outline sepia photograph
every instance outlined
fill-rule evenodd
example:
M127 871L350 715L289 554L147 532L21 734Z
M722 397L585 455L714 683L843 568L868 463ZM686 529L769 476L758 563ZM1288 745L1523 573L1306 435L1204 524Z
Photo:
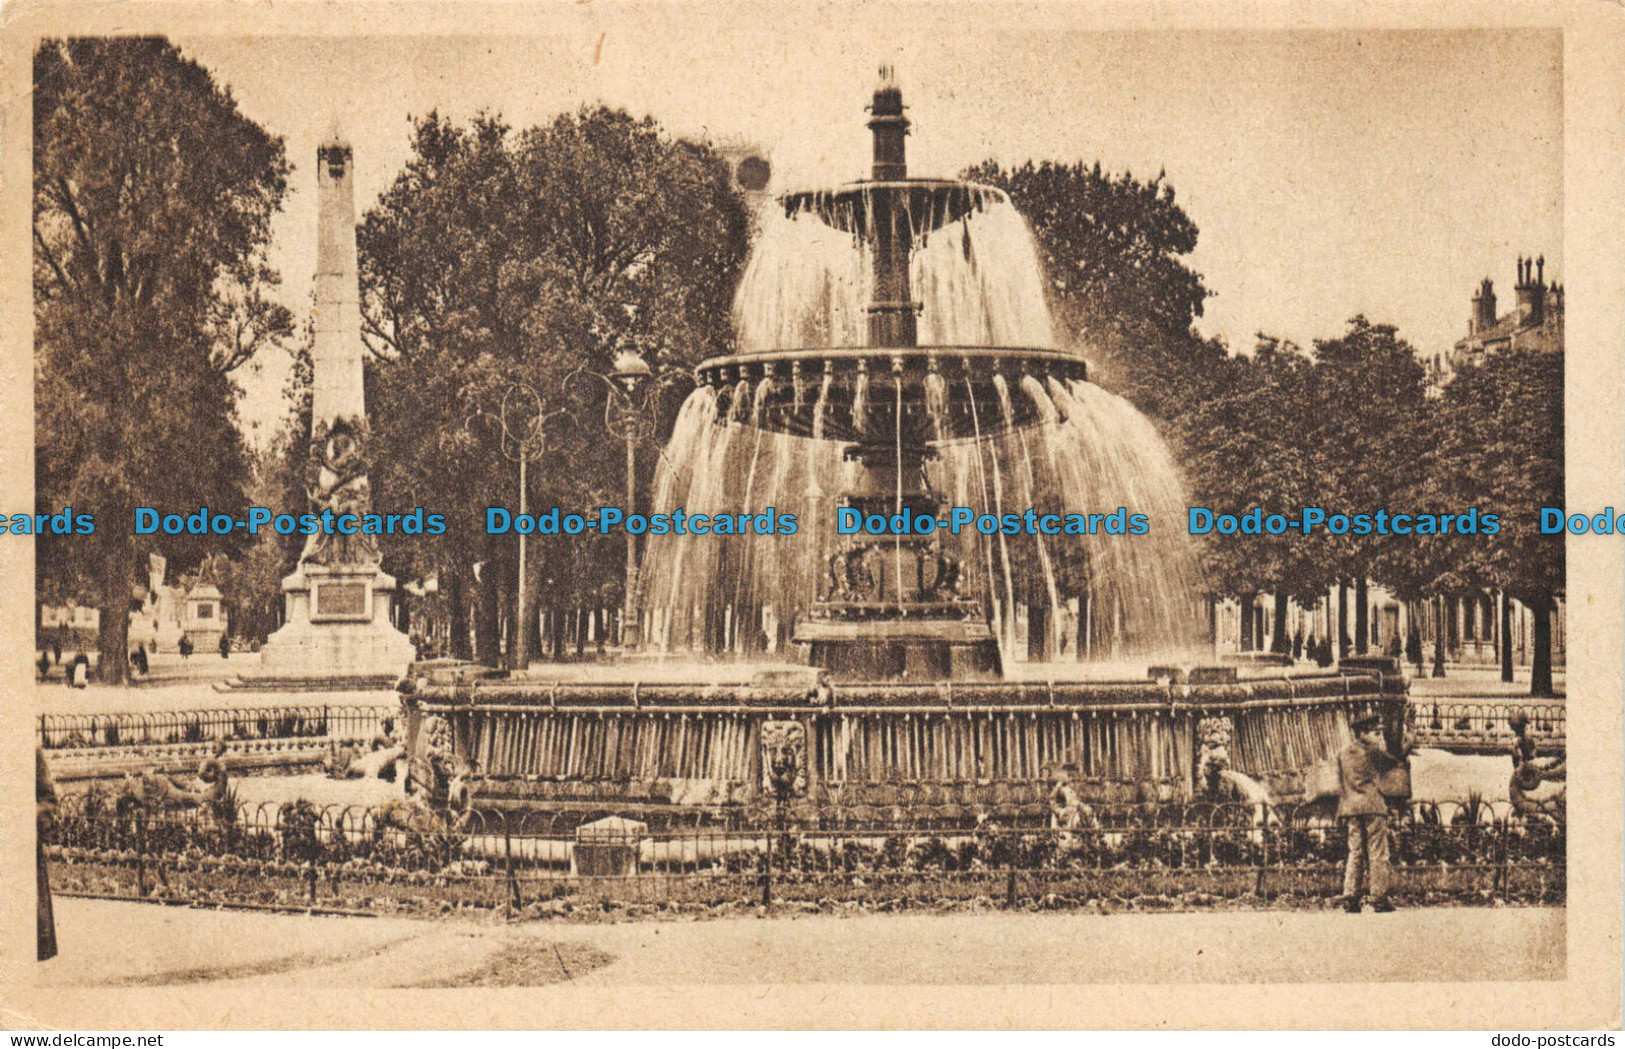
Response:
M81 4L25 6L6 26L6 461L0 465L8 679L7 816L19 830L31 748L35 830L7 836L6 1026L51 1029L606 1027L1619 1028L1622 581L1625 491L1618 242L1621 76L1600 44L1625 39L1619 12L1548 6L1307 8L745 4L645 3L454 9L395 5L196 5L116 16Z

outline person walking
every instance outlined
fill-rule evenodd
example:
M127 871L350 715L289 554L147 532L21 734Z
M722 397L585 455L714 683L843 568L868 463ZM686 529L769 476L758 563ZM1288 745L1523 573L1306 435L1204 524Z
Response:
M88 657L85 653L81 652L75 655L69 665L66 681L69 687L82 689L88 687L90 664Z
M1381 913L1394 910L1387 896L1389 881L1389 838L1388 804L1380 789L1379 781L1383 773L1404 763L1384 749L1380 717L1372 715L1353 721L1355 739L1337 755L1339 787L1338 818L1345 824L1348 846L1343 892L1339 900L1348 913L1360 913L1362 897L1368 897L1374 911Z

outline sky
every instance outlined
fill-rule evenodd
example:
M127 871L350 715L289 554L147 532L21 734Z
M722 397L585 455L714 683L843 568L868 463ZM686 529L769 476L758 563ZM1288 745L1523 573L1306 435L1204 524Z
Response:
M907 26L871 24L863 9L785 8L783 17L735 26L723 15L681 5L640 10L635 20L592 5L563 6L536 35L492 37L180 37L175 42L230 89L245 114L284 139L295 168L290 195L275 223L271 257L284 279L278 296L302 319L309 315L316 229L314 155L319 142L337 131L354 149L359 213L371 206L409 157L410 117L435 111L460 121L487 110L519 128L600 101L653 117L675 134L754 146L771 158L775 191L863 178L869 151L864 109L881 64L895 65L913 125L908 151L911 175L952 174L983 159L1083 161L1144 177L1163 172L1201 233L1189 263L1214 291L1197 328L1243 349L1262 331L1301 343L1337 335L1357 312L1392 325L1426 356L1444 352L1465 332L1470 297L1482 277L1494 279L1503 313L1510 308L1517 255L1544 255L1547 279L1565 280L1562 264L1562 43L1558 31L1107 31L1036 26L1013 19L947 20L945 8L925 8ZM270 354L243 381L242 417L253 439L264 440L278 415L286 357Z

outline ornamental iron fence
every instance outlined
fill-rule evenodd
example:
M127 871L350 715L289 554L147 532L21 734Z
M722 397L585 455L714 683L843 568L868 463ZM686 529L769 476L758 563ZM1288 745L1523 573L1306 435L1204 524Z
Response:
M815 827L791 822L769 806L733 826L696 813L691 824L652 832L636 820L577 813L473 811L455 816L403 802L377 807L318 807L307 802L154 812L99 794L66 799L46 835L54 889L72 894L304 909L438 911L467 907L543 913L620 906L703 904L882 904L904 900L939 905L981 899L1016 906L1137 898L1177 901L1313 899L1339 891L1346 840L1334 821L1287 807L1214 804L1127 806L1089 810L1070 828L888 826L859 812L833 814ZM1414 902L1434 900L1557 902L1566 897L1565 826L1557 820L1519 815L1509 805L1468 801L1413 804L1393 821L1392 856L1395 895Z
M1562 748L1566 742L1566 704L1561 701L1533 701L1515 698L1435 699L1413 697L1408 703L1408 718L1416 742L1421 745L1450 749L1501 750L1509 746L1513 738L1511 720L1520 715L1528 718L1528 729L1544 748Z
M309 738L340 741L369 739L381 733L384 719L401 719L400 707L377 705L327 705L88 714L48 714L38 717L37 743L46 750L164 745L210 742Z

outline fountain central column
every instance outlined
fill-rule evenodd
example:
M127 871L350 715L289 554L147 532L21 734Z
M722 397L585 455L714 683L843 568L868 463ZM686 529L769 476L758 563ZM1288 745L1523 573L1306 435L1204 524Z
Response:
M907 177L905 141L909 126L899 89L887 81L874 93L869 126L873 134L873 182L859 185L851 225L868 242L873 290L868 308L868 345L876 349L875 361L859 361L860 384L873 408L856 427L860 438L843 452L863 467L852 486L839 501L866 520L876 516L892 521L897 514L936 519L939 502L927 485L924 467L934 456L920 364L907 364L918 344L917 317L921 308L911 294L910 265L916 234L914 208L930 213L929 199ZM828 559L827 573L809 618L798 625L795 640L809 645L811 661L838 678L862 680L905 678L929 680L999 676L1000 657L977 604L958 593L960 567L935 535L904 534L880 536L850 535Z
M873 134L872 176L877 185L869 203L874 297L868 308L868 333L871 346L894 347L917 346L917 316L921 305L912 300L909 270L913 236L909 214L903 206L906 197L888 190L885 184L907 179L906 138L909 126L899 88L886 84L875 92L868 125Z
M908 205L907 178L906 142L909 126L900 90L891 80L890 69L882 69L883 84L873 94L868 125L872 133L872 187L865 202L872 263L873 297L867 309L869 345L879 348L915 348L918 344L917 317L922 305L912 300L910 277L913 231ZM925 484L923 466L933 456L906 417L902 393L904 382L900 363L894 365L893 381L898 384L894 399L895 421L893 433L878 433L846 450L846 455L864 465L864 475L857 491L846 493L843 502L865 514L892 514L906 507L935 516L937 507Z

